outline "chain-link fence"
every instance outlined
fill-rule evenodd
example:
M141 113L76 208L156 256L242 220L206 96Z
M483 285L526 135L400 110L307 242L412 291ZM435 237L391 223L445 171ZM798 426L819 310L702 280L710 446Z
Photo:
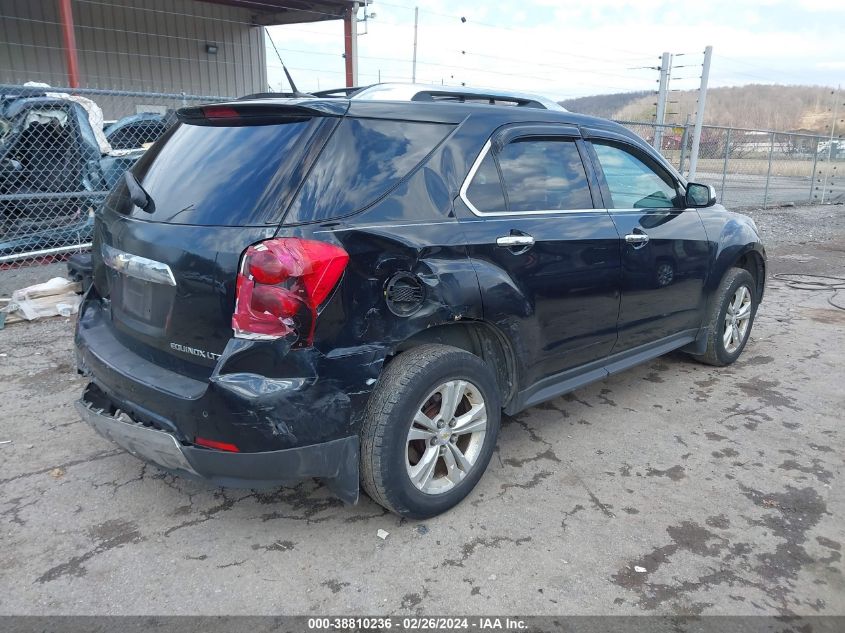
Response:
M715 186L720 202L731 207L764 207L788 204L805 204L845 202L845 180L841 177L845 164L845 140L836 136L712 126L702 126L695 180ZM624 125L653 145L682 173L686 174L690 166L693 126L656 125L651 123L619 121Z
M193 103L220 100L218 96L54 88L31 86L0 85L0 268L52 260L88 248L91 239L94 211L111 188L155 140L175 123L175 109ZM103 111L117 115L117 120L104 119Z
M290 2L220 2L216 0L110 0L3 0L0 4L0 269L57 259L87 247L92 235L93 213L111 187L159 136L173 123L175 110L182 106L265 91L279 82L282 70L275 57L268 60L264 26L338 18L344 8L340 2L317 0L293 3L302 8L306 3L313 11L292 11Z
M64 257L90 247L94 212L110 189L156 139L175 123L175 110L187 104L225 99L221 96L90 89L74 89L0 84L0 269ZM707 126L703 127L695 180L715 186L721 202L732 207L839 202L845 200L845 183L840 176L845 160L845 143L836 138L815 135ZM689 168L692 127L622 122L654 146L683 173Z

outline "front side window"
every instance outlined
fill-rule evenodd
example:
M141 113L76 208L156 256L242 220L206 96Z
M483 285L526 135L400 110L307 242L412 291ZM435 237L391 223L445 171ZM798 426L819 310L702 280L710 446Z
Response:
M678 194L669 177L660 175L647 164L625 149L610 144L594 143L593 146L605 178L612 199L608 206L614 209L665 208L673 208Z
M557 139L519 139L507 145L494 156L490 151L482 162L467 190L467 197L479 211L488 213L506 211L515 213L526 212L591 209L593 205L585 170L576 144L573 140Z

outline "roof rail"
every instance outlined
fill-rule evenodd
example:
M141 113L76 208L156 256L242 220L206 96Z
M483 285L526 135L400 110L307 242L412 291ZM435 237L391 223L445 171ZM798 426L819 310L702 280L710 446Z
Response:
M562 111L566 110L557 103L547 98L526 93L501 90L491 90L463 87L394 83L385 83L370 86L352 94L348 97L358 100L432 101L437 102L486 103L492 105L506 105Z

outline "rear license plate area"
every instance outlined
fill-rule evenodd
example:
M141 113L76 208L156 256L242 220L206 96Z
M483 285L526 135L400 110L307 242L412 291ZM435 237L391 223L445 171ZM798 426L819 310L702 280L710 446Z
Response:
M152 319L153 313L153 303L154 285L150 282L121 275L122 279L121 307L125 313L149 323Z

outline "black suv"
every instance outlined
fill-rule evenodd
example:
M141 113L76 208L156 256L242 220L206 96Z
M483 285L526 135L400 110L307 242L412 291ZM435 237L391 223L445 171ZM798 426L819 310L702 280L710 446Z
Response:
M359 483L375 501L399 515L423 519L448 510L469 493L481 477L494 449L501 418L679 348L714 366L734 362L745 346L765 285L765 253L753 221L716 205L712 187L687 182L643 140L611 121L573 114L537 97L413 86L376 86L345 98L251 99L179 110L179 123L166 132L111 192L94 223L93 282L81 308L76 335L79 371L92 378L77 408L94 429L136 455L173 472L228 486L266 487L317 476L347 503L358 500Z

